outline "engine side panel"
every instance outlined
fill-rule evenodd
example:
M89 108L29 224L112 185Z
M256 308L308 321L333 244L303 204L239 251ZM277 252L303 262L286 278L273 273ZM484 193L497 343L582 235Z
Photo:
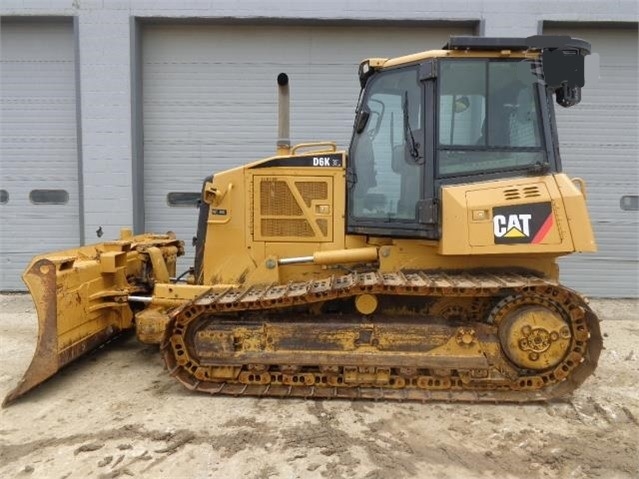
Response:
M442 237L439 243L439 253L443 255L461 255L548 254L557 256L570 253L576 250L586 251L594 245L590 223L585 207L585 198L564 174L537 177L521 178L469 184L446 186L442 188ZM573 220L570 213L581 213ZM574 242L579 241L579 249Z
M345 199L345 154L341 152L321 153L271 158L239 168L219 173L204 188L203 201L209 205L205 246L198 261L202 264L202 276L197 280L203 284L250 284L284 282L297 278L319 278L326 275L318 265L297 265L293 268L279 268L276 261L281 258L309 256L319 252L366 246L364 237L346 239L344 223Z

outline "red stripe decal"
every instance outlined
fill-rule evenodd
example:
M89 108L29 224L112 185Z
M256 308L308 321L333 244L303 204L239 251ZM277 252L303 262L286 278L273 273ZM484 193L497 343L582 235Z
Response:
M540 229L534 237L532 241L533 244L537 244L541 242L546 236L552 227L553 225L553 216L552 211L544 222Z

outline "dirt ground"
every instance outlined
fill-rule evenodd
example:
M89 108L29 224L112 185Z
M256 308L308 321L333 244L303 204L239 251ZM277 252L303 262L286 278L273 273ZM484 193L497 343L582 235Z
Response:
M591 303L602 319L605 346L597 372L569 400L547 404L521 405L356 402L212 397L188 392L165 373L157 349L139 344L132 336L116 342L76 362L22 400L0 412L0 477L7 478L260 478L405 478L639 478L639 312L637 301L600 300ZM36 317L29 296L0 294L0 395L4 395L15 385L28 364L35 347Z

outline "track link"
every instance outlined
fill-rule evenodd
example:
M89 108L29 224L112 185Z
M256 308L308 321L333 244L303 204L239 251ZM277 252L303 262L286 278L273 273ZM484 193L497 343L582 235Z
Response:
M389 273L369 272L334 276L321 280L210 292L174 310L161 349L169 373L189 389L213 394L282 397L413 400L517 402L544 401L568 395L595 370L602 345L598 319L579 294L554 282L525 274L507 273L447 274L438 272L413 271ZM278 343L273 344L263 331L275 330L289 338L299 329L301 343L309 334L303 327L321 324L325 317L319 315L301 320L300 309L346 301L363 294L389 298L401 306L410 297L431 301L440 317L413 314L408 321L383 313L328 324L316 334L321 335L340 327L351 336L358 330L371 329L384 341L384 327L396 320L398 331L412 329L426 342L433 335L449 335L428 351L402 351L393 355L368 337L368 343L355 349L339 351L332 355L320 353L313 364L303 348L298 354L288 354L285 362L277 363ZM533 359L549 349L548 344L565 344L562 356L547 367L533 368L518 366L509 358L498 338L515 313L528 310L533 318L537 310L550 311L565 328L563 340L541 328L519 327L528 335L520 348ZM237 328L259 332L262 336L249 337L244 344L237 344ZM461 318L456 303L469 305L473 302L490 305L485 311L480 307L466 307ZM473 356L465 356L465 343L478 349ZM455 320L445 316L448 311L457 312ZM442 352L454 351L449 358ZM363 367L362 359L370 361Z

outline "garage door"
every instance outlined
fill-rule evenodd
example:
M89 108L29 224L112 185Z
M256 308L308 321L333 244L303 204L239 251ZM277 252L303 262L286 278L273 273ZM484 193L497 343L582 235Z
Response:
M2 174L0 189L0 290L25 290L20 278L21 272L34 254L74 246L79 242L78 163L76 133L75 77L73 31L71 22L39 22L35 23L2 21L0 42L2 46L0 55L1 121L0 167Z
M544 33L567 34L588 40L600 57L600 79L598 84L584 87L582 104L568 110L557 106L560 145L565 171L572 176L579 176L587 180L588 202L599 250L596 254L575 255L561 261L565 282L579 290L595 296L638 297L639 243L638 239L639 223L638 198L639 170L639 130L638 35L636 29L599 29L546 28Z
M144 172L146 230L158 232L172 230L187 242L188 257L180 265L185 268L192 264L191 239L195 233L198 212L192 207L170 206L170 202L179 204L179 195L167 195L174 193L200 191L202 179L212 173L272 155L275 151L277 99L276 77L279 72L288 72L291 83L291 136L294 143L312 140L334 140L343 148L348 146L359 88L357 66L362 59L369 57L388 57L441 47L451 34L473 34L464 28L335 27L309 26L303 27L184 25L149 25L144 27L142 36L143 60Z

